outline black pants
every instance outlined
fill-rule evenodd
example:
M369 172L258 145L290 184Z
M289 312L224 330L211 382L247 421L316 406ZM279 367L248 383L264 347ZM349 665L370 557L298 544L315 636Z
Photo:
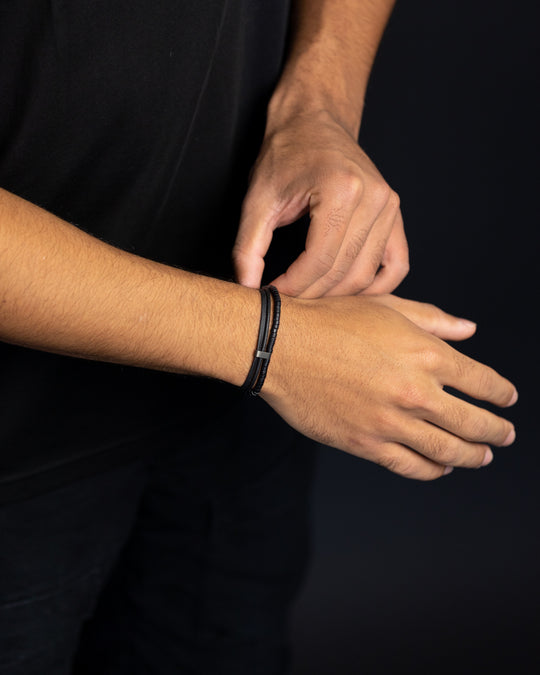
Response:
M175 441L157 442L150 459L87 478L49 493L0 507L0 674L5 675L136 675L143 674L259 675L287 673L289 660L287 612L303 575L308 553L307 510L314 447L303 442L260 401L249 402L239 417L218 423L210 418L207 427L191 438L179 434Z

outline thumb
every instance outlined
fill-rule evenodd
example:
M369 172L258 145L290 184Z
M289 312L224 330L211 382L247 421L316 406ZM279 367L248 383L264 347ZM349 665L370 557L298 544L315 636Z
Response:
M238 232L232 253L233 262L237 281L242 285L254 288L260 287L265 264L264 259L272 240L272 236L278 216L272 208L272 203L259 192L249 189L243 204Z
M374 296L377 301L403 314L411 321L424 330L444 340L464 340L472 336L476 330L476 324L471 321L448 314L434 305L401 298L393 295Z

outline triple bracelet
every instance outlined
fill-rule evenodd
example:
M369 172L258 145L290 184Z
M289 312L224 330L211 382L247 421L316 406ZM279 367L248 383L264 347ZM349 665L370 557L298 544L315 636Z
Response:
M269 364L276 338L280 320L281 300L278 290L273 286L266 286L260 289L261 299L261 312L257 345L252 364L245 381L241 389L256 397L260 392L265 380Z

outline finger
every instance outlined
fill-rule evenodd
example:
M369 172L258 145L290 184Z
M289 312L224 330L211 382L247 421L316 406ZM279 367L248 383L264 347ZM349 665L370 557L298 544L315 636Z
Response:
M385 294L374 297L377 302L393 309L403 314L411 321L424 330L444 340L463 340L472 336L476 330L476 323L449 314L434 305L401 298L397 296Z
M427 458L440 465L451 466L457 466L467 468L478 468L490 462L493 456L489 446L484 443L476 443L465 440L459 435L455 435L444 429L423 420L417 420L408 424L406 428L407 432L404 437L396 439Z
M278 227L292 223L306 212L308 205L308 199L304 191L295 188L288 183L285 188L274 187L269 181L255 177L243 202L240 223L232 255L238 282L248 287L260 287L264 267L264 258L270 246L274 230Z
M328 187L325 192L311 194L309 206L311 219L307 237L305 250L289 267L286 272L279 277L273 282L279 290L288 295L297 296L302 294L313 284L327 275L331 278L333 269L352 217L357 207L360 197L359 187L354 189L350 187Z
M325 295L351 295L359 293L372 285L384 257L388 240L393 228L399 201L394 192L382 210L378 213L365 242L361 248L357 246L355 241L348 241L347 246L353 250L354 258L342 281L326 291ZM351 223L351 230L354 231L355 223Z
M254 288L258 288L261 284L262 276L264 269L264 258L269 248L272 238L273 231L280 216L280 212L275 207L274 202L269 193L265 194L258 190L250 189L243 204L239 227L232 253L233 262L237 281L242 285Z
M407 275L409 271L409 253L407 241L405 234L401 211L397 212L381 263L381 267L378 271L372 284L363 291L367 294L386 293L392 293L399 285Z
M515 437L515 429L511 422L484 409L462 400L446 392L442 392L443 398L438 398L437 409L429 410L424 416L426 420L467 441L478 443L485 443L497 446L506 446L511 444Z
M381 445L377 450L377 454L366 455L366 458L397 474L407 478L425 481L437 479L446 474L451 472L451 468L437 463L407 447L405 445L394 442L388 442Z
M386 224L387 213L386 208L390 191L381 189L379 196L375 200L372 194L369 200L364 199L351 214L347 229L343 234L342 241L331 269L302 292L302 297L311 298L322 297L335 288L341 288L346 280L359 257L368 247L371 253L367 258L373 266L373 272L370 271L368 276L374 275L384 254L384 250L391 228ZM374 252L374 241L379 240L375 245L379 247L376 255ZM340 295L352 293L345 290Z
M491 368L472 359L446 345L451 352L451 358L444 360L444 373L441 373L443 380L442 384L447 385L476 399L487 401L500 407L506 407L513 404L517 398L517 392L514 385Z

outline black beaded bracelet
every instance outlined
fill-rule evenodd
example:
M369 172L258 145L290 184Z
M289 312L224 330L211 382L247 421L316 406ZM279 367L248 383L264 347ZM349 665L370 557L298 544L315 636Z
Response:
M278 290L273 286L268 286L260 289L261 297L261 313L257 345L252 364L242 388L243 391L250 392L253 396L257 396L260 392L265 380L271 355L274 347L280 320L281 304L281 299ZM270 317L272 313L272 321L270 324ZM273 313L272 306L271 297L273 300Z

